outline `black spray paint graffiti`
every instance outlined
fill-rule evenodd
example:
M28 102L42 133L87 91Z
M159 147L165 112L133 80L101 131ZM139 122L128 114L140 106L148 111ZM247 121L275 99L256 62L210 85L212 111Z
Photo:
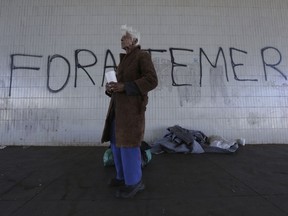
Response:
M70 76L71 69L69 61L64 57L60 55L59 55L56 54L51 57L52 56L48 56L47 74L47 87L50 92L56 93L60 91L65 88L65 87L68 83ZM55 90L50 87L50 70L51 64L54 59L55 59L58 58L62 59L67 63L68 67L68 74L66 80L62 86L63 87L59 87L61 88ZM76 72L75 75L76 77Z
M97 61L97 57L96 56L92 51L84 49L79 49L75 51L75 76L74 87L77 87L77 76L78 68L79 68L83 69L91 81L92 81L93 85L95 85L95 83L92 78L86 70L85 68L87 67L91 67L95 65L96 65ZM88 65L84 65L86 66L80 64L79 61L79 54L80 52L84 52L84 51L89 53L94 57L95 61L94 63Z
M65 88L69 81L71 73L71 67L70 63L68 59L61 55L56 54L52 56L48 56L47 67L47 88L50 92L55 93L59 92ZM78 49L74 51L75 69L75 74L74 87L77 88L77 83L78 69L82 69L86 74L89 78L93 85L95 85L94 81L89 73L86 68L92 67L97 64L98 60L96 55L92 51L85 49ZM286 81L287 77L277 66L282 62L282 57L281 53L277 48L271 47L265 47L261 49L261 57L263 65L265 81L268 81L267 70L268 67L272 68L283 76ZM68 67L68 71L67 76L65 81L61 87L57 89L52 89L50 83L51 65L55 59L61 59L66 63ZM209 58L202 47L199 50L200 77L199 82L200 87L202 86L203 64L203 57L205 57L208 62L213 68L217 67L220 55L222 56L224 64L226 80L229 82L226 57L222 47L219 47L214 64ZM175 48L169 48L170 57L171 65L171 74L172 86L192 86L188 83L176 83L175 78L174 72L176 67L186 67L189 65L178 63L176 60L175 51L194 53L193 49ZM11 98L11 93L13 77L13 72L20 69L25 70L40 70L40 67L36 67L18 66L15 65L15 58L19 57L36 58L41 58L44 56L38 55L16 54L11 54L9 59L11 59L9 95ZM235 63L234 57L234 53L236 52L244 54L247 54L247 52L236 48L230 47L229 52L230 60L235 81L258 81L258 79L248 79L238 78L236 71L236 67L243 66L245 65L242 63ZM108 49L106 52L103 70L101 86L103 87L104 83L105 71L110 68L116 69L116 62L113 53ZM265 51L274 51L279 55L279 59L275 64L269 63L265 60ZM94 58L94 62L84 65L79 62L79 52L85 52L89 54ZM168 51L163 49L146 49L153 57L153 52L163 53ZM109 56L112 61L112 65L108 65L107 63Z
M10 55L10 57L11 62L10 65L11 68L10 73L10 81L9 92L9 96L11 96L12 81L13 77L13 71L19 69L35 70L39 70L41 68L39 67L26 67L16 66L14 65L14 61L15 57L20 56L33 57L38 58L42 58L42 56L38 55L29 55L18 54L14 54Z
M277 49L273 47L266 47L262 49L261 48L261 53L264 70L265 78L266 82L267 80L267 75L266 66L268 66L279 72L285 79L286 80L287 80L287 76L280 70L275 66L279 65L282 60L282 56L280 51ZM266 51L270 49L275 50L279 55L279 61L277 63L273 64L269 64L265 62L265 51Z

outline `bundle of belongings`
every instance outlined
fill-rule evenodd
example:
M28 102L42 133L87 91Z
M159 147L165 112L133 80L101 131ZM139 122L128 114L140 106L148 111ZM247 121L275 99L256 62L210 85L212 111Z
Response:
M225 139L219 136L212 135L214 136L207 137L203 132L195 130L189 130L181 127L177 125L167 128L169 132L162 138L156 141L151 144L151 152L155 154L159 154L164 152L171 153L197 153L197 154L206 152L211 153L234 153L238 149L239 145L245 145L245 139L242 138L231 141Z

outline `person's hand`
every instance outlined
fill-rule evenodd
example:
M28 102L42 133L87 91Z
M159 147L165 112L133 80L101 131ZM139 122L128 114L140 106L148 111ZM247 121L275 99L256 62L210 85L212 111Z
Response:
M108 84L110 83L106 83L105 88L106 88L106 92L109 94L112 94L111 85Z
M106 86L106 91L109 93L118 92L118 93L126 91L125 90L125 88L124 83L114 82L109 82L111 83L107 83Z

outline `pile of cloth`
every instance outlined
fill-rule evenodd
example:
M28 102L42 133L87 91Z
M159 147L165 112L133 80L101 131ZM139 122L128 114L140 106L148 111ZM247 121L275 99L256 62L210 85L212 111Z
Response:
M203 132L196 130L189 130L181 127L178 125L167 128L168 132L164 137L155 141L151 145L151 152L154 154L160 154L165 152L170 153L194 153L198 154L203 153L232 153L236 152L240 145L245 145L245 139L242 138L233 140L227 140L220 136L213 135L208 137Z

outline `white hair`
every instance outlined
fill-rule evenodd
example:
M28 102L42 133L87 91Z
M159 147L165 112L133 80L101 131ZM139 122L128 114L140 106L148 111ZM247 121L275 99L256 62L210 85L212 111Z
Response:
M129 33L132 37L132 39L137 39L137 42L136 44L137 46L140 42L140 32L139 32L136 30L131 27L133 26L127 26L126 24L121 26L121 30L122 36L126 35L126 33Z

